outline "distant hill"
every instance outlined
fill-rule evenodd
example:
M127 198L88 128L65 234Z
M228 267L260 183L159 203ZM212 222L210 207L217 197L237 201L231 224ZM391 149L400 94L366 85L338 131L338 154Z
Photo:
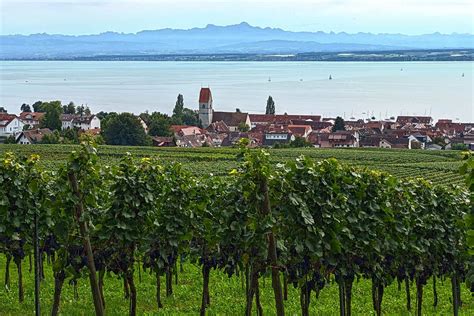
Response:
M93 35L87 35L75 36L54 34L10 35L0 36L0 58L5 59L67 58L109 55L144 55L169 54L200 54L257 53L288 54L318 52L384 51L390 50L474 48L474 34L443 34L437 33L413 36L398 34L347 33L343 32L338 33L312 32L295 32L287 31L277 28L268 28L255 27L243 22L236 25L223 26L209 25L203 28L194 28L186 30L174 29L146 30L136 33L127 34L123 33L109 32Z

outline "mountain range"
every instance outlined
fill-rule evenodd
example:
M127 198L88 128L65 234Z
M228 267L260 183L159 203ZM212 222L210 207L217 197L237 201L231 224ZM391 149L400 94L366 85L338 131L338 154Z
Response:
M243 53L260 54L292 54L312 52L388 51L392 50L429 49L474 49L474 34L442 34L438 33L419 35L387 34L332 32L296 32L288 31L278 28L264 28L252 26L245 22L236 25L218 26L210 24L203 28L146 30L135 33L127 33L107 32L99 34L89 35L34 34L30 35L6 35L0 36L0 59L39 59L84 57L108 55L144 55L169 54L237 54Z

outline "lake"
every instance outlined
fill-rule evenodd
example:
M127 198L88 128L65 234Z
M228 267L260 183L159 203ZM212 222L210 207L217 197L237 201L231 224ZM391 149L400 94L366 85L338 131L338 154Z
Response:
M11 112L18 112L22 102L31 104L37 101L61 100L64 104L72 100L77 105L86 104L94 111L127 111L137 113L147 110L171 113L178 93L183 93L186 107L196 108L200 88L209 86L212 90L215 110L232 111L239 107L242 111L257 113L264 112L268 95L273 95L278 113L311 114L364 118L369 115L381 118L400 115L431 115L436 118L450 118L465 121L474 121L474 105L473 62L203 62L59 61L0 61L0 106L6 107Z

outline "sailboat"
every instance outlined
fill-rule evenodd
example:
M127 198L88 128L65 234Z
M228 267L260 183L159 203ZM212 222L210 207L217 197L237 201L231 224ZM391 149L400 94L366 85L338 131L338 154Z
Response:
M332 80L332 76L330 74L329 79L330 80Z
M271 82L271 77L269 77L268 80L268 82Z
M463 78L465 76L463 72L462 75Z

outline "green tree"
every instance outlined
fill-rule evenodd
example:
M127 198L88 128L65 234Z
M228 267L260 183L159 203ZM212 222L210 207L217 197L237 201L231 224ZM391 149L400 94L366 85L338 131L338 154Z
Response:
M20 108L21 112L31 112L31 108L30 105L29 105L25 103L23 103Z
M116 112L99 112L97 115L97 116L101 121L101 128L102 132L105 130L108 123L112 118L118 115Z
M57 131L52 132L54 133L46 134L44 135L41 141L42 144L59 144L61 140L60 133Z
M84 114L88 116L91 115L91 111L89 107L87 106L86 105L84 112Z
M33 111L36 112L45 112L44 108L43 107L43 102L41 101L37 101L31 106L33 107Z
M7 111L4 107L0 107L0 113L7 113Z
M68 105L63 105L63 113L66 114L74 114L76 113L76 109L75 105L72 101L67 104Z
M274 115L275 113L275 104L273 99L272 96L269 96L267 100L266 110L266 114Z
M250 128L245 122L240 122L238 126L238 130L241 132L247 132L251 129Z
M197 112L193 110L188 108L184 108L183 110L182 123L186 125L193 126L200 126L200 122L198 117L198 113L195 113Z
M339 116L338 116L335 121L335 123L333 127L332 128L332 132L341 131L345 131L345 123L343 118Z
M113 145L119 145L142 146L150 144L150 140L146 134L137 116L130 113L122 113L112 117L107 123L103 131L106 144Z
M182 118L183 114L184 106L184 100L183 95L179 94L177 98L177 100L175 106L173 110L173 116L180 118Z
M41 120L40 123L40 127L43 128L48 128L52 130L60 130L62 125L60 118L60 116L62 113L62 107L60 101L50 101L52 102L42 103L42 110L44 110L45 114Z
M311 145L305 138L300 136L296 136L294 140L290 142L289 146L295 148L306 147L310 147Z
M468 146L466 144L462 143L454 143L456 144L452 144L451 147L452 150L461 150L459 151L467 150L468 148Z
M171 121L168 115L160 113L161 112L154 112L149 118L148 127L148 131L149 135L154 136L170 136L173 134L170 130Z
M5 143L6 144L15 144L16 142L16 140L15 136L11 135L10 136L6 138Z
M77 106L76 111L77 114L82 116L83 115L85 114L85 109L84 105L79 105L81 106Z

